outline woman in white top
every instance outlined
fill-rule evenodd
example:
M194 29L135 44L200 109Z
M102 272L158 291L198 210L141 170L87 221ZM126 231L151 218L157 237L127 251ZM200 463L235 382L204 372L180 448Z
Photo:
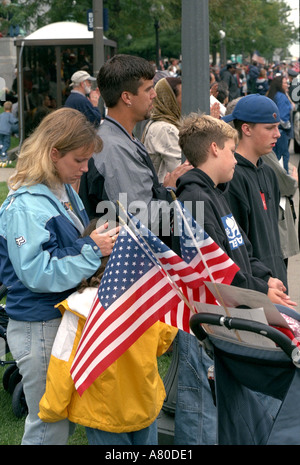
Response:
M155 89L157 95L153 102L153 109L150 120L146 126L143 135L142 140L148 152L158 176L159 181L163 183L165 177L168 172L172 172L177 166L181 164L181 150L178 144L178 128L181 116L181 98L182 86L180 77L166 77L157 82Z

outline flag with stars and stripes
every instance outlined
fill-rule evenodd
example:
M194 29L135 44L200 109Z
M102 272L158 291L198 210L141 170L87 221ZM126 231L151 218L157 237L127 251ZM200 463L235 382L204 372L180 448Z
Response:
M76 388L80 395L92 384L95 379L119 357L153 324L161 319L163 315L171 309L177 307L181 298L168 276L159 265L156 258L151 251L124 226L121 230L107 264L95 299L85 325L74 359L71 369L71 374ZM155 252L163 256L162 244L168 254L169 249L154 235L151 246ZM178 256L178 263L183 262ZM171 253L172 258L177 254ZM174 271L175 280L177 275Z
M212 239L196 221L180 201L176 200L175 204L176 232L179 238L180 244L181 256L185 263L198 275L198 280L203 284L192 288L183 282L182 291L186 298L190 303L199 302L214 304L218 304L212 294L205 285L205 281L210 281L230 285L239 268L217 244ZM172 309L161 319L166 323L173 325L187 332L190 332L189 322L192 312L182 299L176 309Z
M71 369L71 374L76 388L80 395L90 386L95 379L119 357L153 324L159 320L189 332L189 319L194 310L191 303L193 299L205 299L208 292L205 288L204 282L208 275L194 258L188 263L180 257L135 218L129 215L131 226L135 233L126 226L122 228L107 265L94 302L84 328L83 332ZM218 256L215 250L216 261ZM182 303L183 298L188 299ZM194 254L191 249L189 253Z

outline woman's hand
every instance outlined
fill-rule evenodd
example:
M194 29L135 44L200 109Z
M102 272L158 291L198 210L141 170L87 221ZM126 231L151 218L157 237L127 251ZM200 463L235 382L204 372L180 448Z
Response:
M90 235L90 236L100 249L102 256L107 256L111 254L114 244L116 241L120 230L120 226L114 228L107 231L106 230L108 227L108 223L106 223L95 229Z

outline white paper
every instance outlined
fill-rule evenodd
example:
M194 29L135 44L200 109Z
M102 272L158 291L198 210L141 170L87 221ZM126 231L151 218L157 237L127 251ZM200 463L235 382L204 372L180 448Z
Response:
M220 283L205 282L205 283L218 302L222 305L221 297L226 307L234 308L243 305L248 307L251 309L263 308L267 321L269 325L282 327L290 329L286 321L275 306L268 297L267 295L253 290L240 288ZM246 309L240 309L243 311Z
M286 199L287 201L286 197L281 197L280 200L279 206L284 210L286 209Z
M249 345L253 347L270 348L276 348L276 344L268 338L258 334L248 331L244 331L229 329L223 326L204 324L204 329L209 333L224 339ZM226 310L228 311L231 317L247 319L248 320L262 323L268 325L268 323L263 308L240 309L234 308L228 308L224 309L224 307L204 303L194 302L195 307L199 313L210 313L219 315L228 316Z

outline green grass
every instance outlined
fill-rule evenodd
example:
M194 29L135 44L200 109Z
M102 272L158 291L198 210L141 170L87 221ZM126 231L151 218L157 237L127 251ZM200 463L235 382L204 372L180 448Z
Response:
M0 366L0 420L0 445L20 445L23 435L25 418L18 419L15 416L12 409L12 396L4 389L2 381L3 374L6 369L6 366ZM76 425L75 431L69 439L68 445L88 445L84 427L80 425ZM171 359L171 355L165 354L158 359L159 369L161 376L164 377L167 371ZM10 356L8 353L8 360Z
M8 193L8 189L7 184L6 182L0 182L0 205L2 204L6 197Z
M17 419L12 411L12 407L11 396L8 392L4 390L2 382L2 377L6 367L0 367L0 376L1 380L0 389L0 419L1 417L0 426L0 445L20 445L24 427L24 419Z
M14 149L14 148L18 147L19 143L19 138L17 138L14 136L12 136L11 139L11 143L9 149L10 150Z
M18 419L15 416L12 409L12 396L4 389L2 381L3 374L6 368L7 367L0 367L0 413L0 445L20 445L23 435L25 418ZM69 440L69 445L88 445L84 427L80 425L76 425L75 431Z

